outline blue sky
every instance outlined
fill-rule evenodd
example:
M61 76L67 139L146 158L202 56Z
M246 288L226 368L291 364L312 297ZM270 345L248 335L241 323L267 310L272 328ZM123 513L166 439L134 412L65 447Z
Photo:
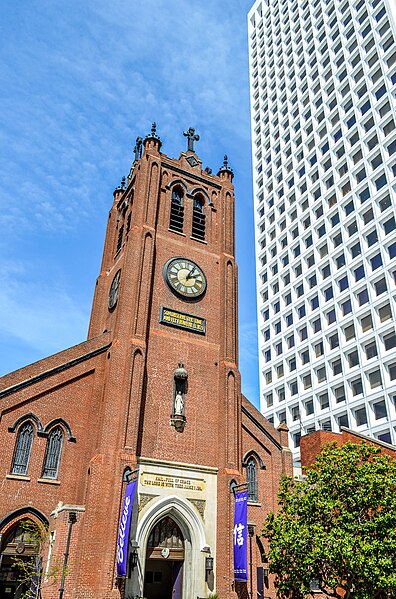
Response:
M0 199L1 203L0 270L0 371L1 375L86 339L94 283L99 271L106 221L114 189L131 166L135 137L148 133L152 121L156 121L166 155L176 158L185 147L182 131L192 125L202 139L195 147L203 162L216 172L226 152L234 170L237 201L237 257L239 268L239 317L240 363L244 394L258 404L258 380L256 314L248 79L247 14L252 2L244 0L110 0L47 0L23 0L0 3L0 62L3 84L0 96Z

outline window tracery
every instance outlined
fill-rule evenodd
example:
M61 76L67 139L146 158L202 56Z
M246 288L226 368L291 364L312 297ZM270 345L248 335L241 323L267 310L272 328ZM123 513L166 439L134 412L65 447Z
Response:
M29 421L23 424L19 430L16 442L12 464L11 471L12 474L21 475L26 475L28 471L28 467L30 458L33 441L34 432L34 428L32 423Z
M58 475L61 454L62 450L64 433L61 427L55 427L50 433L48 437L43 467L42 478L57 479Z

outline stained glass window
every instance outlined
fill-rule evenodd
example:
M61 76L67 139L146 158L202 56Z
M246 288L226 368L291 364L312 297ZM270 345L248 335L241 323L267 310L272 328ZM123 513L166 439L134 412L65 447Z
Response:
M48 438L44 462L42 477L44 478L57 479L62 448L63 442L63 432L61 427L57 427L51 431Z
M258 502L258 496L257 473L257 465L255 460L251 457L248 461L246 467L246 476L248 488L248 501Z
M34 430L32 422L26 422L21 427L18 433L12 465L11 474L26 475L27 473L33 440Z

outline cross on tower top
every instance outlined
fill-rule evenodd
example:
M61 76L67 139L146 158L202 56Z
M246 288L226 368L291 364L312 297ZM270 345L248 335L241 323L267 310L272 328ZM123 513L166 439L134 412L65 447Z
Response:
M188 138L188 151L194 152L194 141L199 141L200 138L199 135L195 134L195 129L191 127L186 131L184 131L183 135Z

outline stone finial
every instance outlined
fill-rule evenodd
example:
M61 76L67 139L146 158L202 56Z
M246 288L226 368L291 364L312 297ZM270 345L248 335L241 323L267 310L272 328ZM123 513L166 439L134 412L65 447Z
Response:
M287 425L285 421L281 421L283 422L280 422L277 428L278 432L279 431L289 432L289 427L288 429Z
M224 154L224 158L222 167L219 169L218 176L223 173L227 173L231 178L231 181L234 175L233 170L228 164L228 156Z
M120 183L116 188L113 195L117 193L119 193L125 191L126 187L126 178L127 177L123 176Z
M288 435L289 429L287 426L286 422L282 422L278 425L277 429L279 433L280 437L280 443L282 447L283 450L288 450L289 452L288 443Z
M191 127L188 130L183 132L183 135L188 138L188 147L187 151L190 152L195 152L194 147L194 141L199 141L200 137L198 134L195 134L195 129Z
M146 142L151 140L156 142L158 145L158 149L160 149L162 145L162 143L156 131L157 127L156 122L152 122L151 132L145 136L144 142L146 145Z

